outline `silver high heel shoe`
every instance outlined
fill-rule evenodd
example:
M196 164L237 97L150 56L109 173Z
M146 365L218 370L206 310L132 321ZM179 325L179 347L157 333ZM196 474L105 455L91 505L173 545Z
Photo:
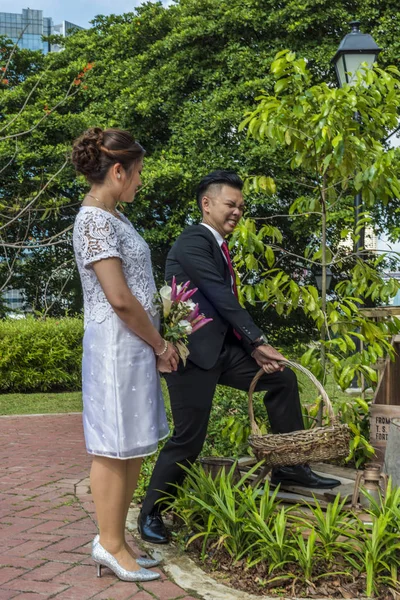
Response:
M121 581L138 582L145 582L155 580L160 578L160 574L148 570L144 568L142 568L136 571L129 571L123 568L113 556L103 548L99 542L92 548L92 558L97 565L97 576L101 578L101 568L104 566L109 568Z
M139 557L135 559L137 563L140 567L141 567L150 569L159 566L160 562L159 560L143 557ZM94 547L99 541L100 537L98 533L93 540L92 545L92 550Z

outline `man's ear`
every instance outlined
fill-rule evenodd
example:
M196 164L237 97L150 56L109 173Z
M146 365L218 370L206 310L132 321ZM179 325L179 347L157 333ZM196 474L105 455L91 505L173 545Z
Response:
M207 196L203 196L201 203L203 212L207 213L209 212L210 200Z

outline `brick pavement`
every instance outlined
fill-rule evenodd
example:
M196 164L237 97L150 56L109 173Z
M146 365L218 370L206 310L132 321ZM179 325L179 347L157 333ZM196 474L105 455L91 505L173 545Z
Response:
M196 600L173 582L161 571L161 580L142 584L120 582L108 569L103 569L101 578L96 578L96 571L90 557L91 542L97 531L94 518L94 507L88 490L87 479L91 460L85 451L80 414L0 417L0 600L44 600L48 599L63 600Z

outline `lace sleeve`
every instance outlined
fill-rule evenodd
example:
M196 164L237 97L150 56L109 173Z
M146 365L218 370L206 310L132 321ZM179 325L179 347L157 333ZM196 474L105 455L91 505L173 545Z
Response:
M81 256L83 266L88 267L100 260L113 257L122 258L119 250L118 235L112 220L112 216L105 213L95 211L86 214L80 225Z

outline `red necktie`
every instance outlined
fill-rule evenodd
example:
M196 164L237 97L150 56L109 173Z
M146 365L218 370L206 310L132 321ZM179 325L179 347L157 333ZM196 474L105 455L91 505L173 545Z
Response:
M221 246L222 251L226 259L231 277L232 281L232 290L237 299L238 295L236 283L236 275L231 260L227 242L225 241L224 241Z
M221 249L226 259L232 282L232 290L236 298L238 298L238 294L236 282L236 275L231 260L227 242L223 241L221 245ZM233 328L234 335L240 340L242 336Z

